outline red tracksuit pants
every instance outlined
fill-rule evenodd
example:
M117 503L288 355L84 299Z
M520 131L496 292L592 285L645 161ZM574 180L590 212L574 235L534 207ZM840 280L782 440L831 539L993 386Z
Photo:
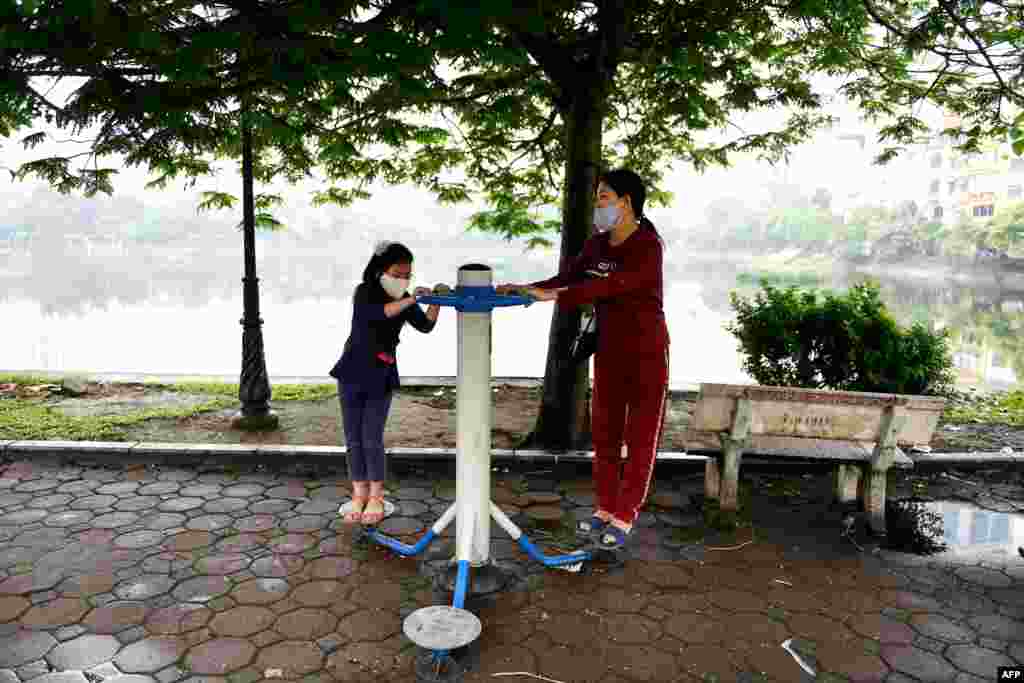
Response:
M669 351L667 345L663 356L631 360L620 357L602 358L601 354L594 355L594 384L592 396L591 417L594 450L593 473L597 509L608 512L621 522L633 525L647 497L653 473L655 457L663 426L668 397Z

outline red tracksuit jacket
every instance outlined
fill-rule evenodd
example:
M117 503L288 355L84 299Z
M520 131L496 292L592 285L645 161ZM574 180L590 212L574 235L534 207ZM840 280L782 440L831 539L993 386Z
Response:
M565 273L544 281L534 282L529 286L547 289L573 285L558 296L557 302L563 309L594 302L599 333L597 352L603 356L608 353L624 360L640 360L652 357L662 357L669 342L669 337L663 307L663 248L656 232L648 227L639 227L622 244L613 247L609 244L610 232L594 235L586 241L582 250Z

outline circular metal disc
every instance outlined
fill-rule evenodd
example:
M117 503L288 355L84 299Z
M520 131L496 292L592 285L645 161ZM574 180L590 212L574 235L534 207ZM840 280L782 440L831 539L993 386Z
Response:
M482 625L478 617L466 610L444 605L437 605L419 609L407 616L403 623L403 633L418 646L433 650L451 650L464 646L478 638L482 630Z
M392 502L385 500L384 503L384 518L389 517L395 513L396 507ZM337 513L341 516L345 516L352 508L352 501L350 500L340 506Z

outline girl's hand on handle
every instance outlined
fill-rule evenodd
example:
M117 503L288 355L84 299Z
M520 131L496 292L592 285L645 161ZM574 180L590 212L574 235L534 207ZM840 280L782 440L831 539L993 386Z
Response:
M505 295L514 290L522 289L525 287L523 285L511 284L505 283L507 284L502 284L495 287L495 293L501 295Z
M562 288L550 289L528 288L529 295L535 299L541 301L550 301L555 300L560 292L565 291L569 287L560 287Z

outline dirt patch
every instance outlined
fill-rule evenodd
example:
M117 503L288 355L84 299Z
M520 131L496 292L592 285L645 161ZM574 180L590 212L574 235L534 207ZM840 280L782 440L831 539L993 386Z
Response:
M270 401L280 419L279 429L271 432L244 432L230 427L237 407L178 418L153 418L122 429L126 440L166 442L291 445L344 445L340 403L335 396L316 401ZM139 383L88 383L84 395L73 397L62 394L59 385L0 385L0 398L38 399L68 415L87 416L126 414L161 408L195 408L219 396L178 392ZM454 387L404 387L395 394L383 439L386 447L452 448L456 446L456 393ZM492 447L500 449L514 448L534 427L541 400L541 388L500 385L493 390ZM942 425L937 429L931 445L934 452L995 451L1007 446L1017 451L1024 450L1024 428L995 424ZM660 449L684 451L684 435L694 402L678 394L669 400Z
M305 445L344 445L340 402L334 397L318 401L271 401L272 409L279 415L279 428L272 432L245 432L231 429L230 421L237 409L217 411L186 418L151 420L124 430L129 440L254 444ZM394 397L385 430L384 443L385 447L456 448L456 407L454 390L437 388L421 389L399 390ZM492 448L513 449L534 427L540 404L540 389L502 386L493 393ZM682 399L673 401L666 419L662 449L682 449L682 434L689 416L689 405Z

